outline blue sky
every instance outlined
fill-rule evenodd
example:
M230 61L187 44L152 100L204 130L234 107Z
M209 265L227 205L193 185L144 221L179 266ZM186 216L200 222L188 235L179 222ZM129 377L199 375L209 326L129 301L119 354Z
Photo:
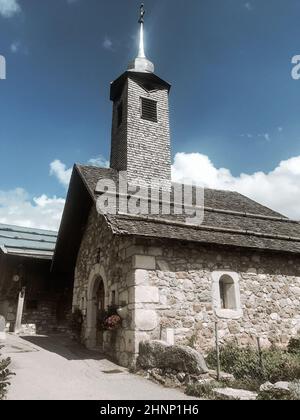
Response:
M300 52L300 2L296 0L147 0L146 5L146 53L156 66L156 74L173 84L170 101L173 157L177 156L174 173L180 179L183 166L193 162L195 171L199 168L198 179L213 171L207 183L214 187L233 187L263 202L265 196L279 187L269 176L280 171L280 184L283 189L287 182L296 186L300 149L299 132L300 82L291 79L292 57ZM54 176L49 176L51 162L58 160L68 169L76 162L85 163L100 156L109 159L111 119L111 104L109 100L109 83L124 71L129 61L136 55L137 15L140 2L135 0L0 0L0 52L7 60L7 80L0 80L0 210L0 221L18 223L19 219L4 217L14 203L13 192L22 187L22 200L36 207L33 197L49 199L64 198L67 188ZM281 210L297 217L298 202L292 202ZM262 181L268 183L268 190L258 191L260 180L255 178L257 172L265 175ZM248 174L247 182L256 185L248 191L245 185L241 186L241 173ZM291 165L282 169L280 162L293 164L292 176L282 180L291 170ZM281 209L273 196L266 204ZM291 189L289 193L300 194L300 190Z

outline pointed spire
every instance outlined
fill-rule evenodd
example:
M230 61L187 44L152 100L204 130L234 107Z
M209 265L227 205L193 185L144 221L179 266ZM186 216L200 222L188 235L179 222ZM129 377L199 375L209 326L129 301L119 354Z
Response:
M153 73L154 71L154 66L152 62L151 62L146 58L144 44L144 17L146 12L145 11L144 4L142 4L140 8L140 19L139 17L140 30L139 49L137 58L132 62L128 65L128 70L138 72Z
M138 58L146 58L145 54L144 45L144 19L145 13L144 4L142 4L140 10L140 17L139 21L140 25L140 36L139 49Z

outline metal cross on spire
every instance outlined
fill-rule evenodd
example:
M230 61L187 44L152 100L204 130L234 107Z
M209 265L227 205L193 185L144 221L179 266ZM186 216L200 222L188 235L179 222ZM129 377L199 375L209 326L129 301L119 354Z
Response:
M128 70L131 71L146 73L154 73L154 64L146 58L145 52L144 39L144 19L146 11L145 10L144 4L141 4L140 11L139 21L138 21L140 25L140 30L139 49L137 58L130 63L129 62Z
M140 17L139 22L140 24L144 24L144 17L146 12L145 11L144 5L142 2L140 9Z

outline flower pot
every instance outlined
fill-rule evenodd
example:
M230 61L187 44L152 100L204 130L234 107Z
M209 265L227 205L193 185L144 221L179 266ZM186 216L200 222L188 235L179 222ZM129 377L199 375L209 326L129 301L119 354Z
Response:
M127 318L128 314L128 308L126 307L122 307L117 309L117 313L123 321L124 320Z

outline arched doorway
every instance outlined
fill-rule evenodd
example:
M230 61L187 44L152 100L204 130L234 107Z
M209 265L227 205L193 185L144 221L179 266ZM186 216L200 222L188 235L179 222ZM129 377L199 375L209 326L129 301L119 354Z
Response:
M103 331L100 330L99 325L99 320L101 319L101 315L105 309L105 289L104 282L101 276L99 275L92 279L88 292L87 311L87 319L86 340L86 344L88 348L93 349L98 349L102 351L103 347Z

